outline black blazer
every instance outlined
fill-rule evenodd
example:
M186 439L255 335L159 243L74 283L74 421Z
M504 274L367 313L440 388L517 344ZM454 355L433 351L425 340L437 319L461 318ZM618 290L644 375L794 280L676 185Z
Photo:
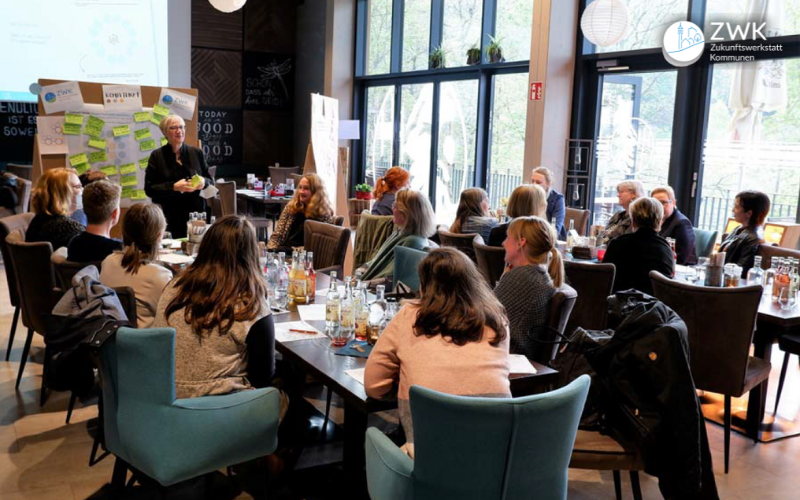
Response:
M501 247L503 242L507 236L507 231L509 224L508 222L497 225L490 230L488 242L487 241L486 246Z
M665 238L674 238L676 242L677 263L684 265L693 265L697 263L697 259L695 245L695 237L693 227L690 220L683 215L678 209L675 209L670 217L663 222L659 235Z
M726 237L720 245L719 252L726 252L725 263L735 263L743 268L743 272L742 277L746 277L748 270L754 266L754 258L759 248L762 239L758 231L760 227L756 228L750 227L739 226Z
M613 290L615 292L632 288L651 295L653 294L652 286L649 275L650 271L655 270L666 276L673 276L673 254L670 246L666 240L650 228L641 228L634 232L622 235L610 240L602 263L613 263L616 268L616 273Z

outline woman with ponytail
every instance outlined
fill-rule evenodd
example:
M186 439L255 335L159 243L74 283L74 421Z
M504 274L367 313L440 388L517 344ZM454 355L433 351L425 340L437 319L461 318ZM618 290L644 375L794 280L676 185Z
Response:
M156 262L163 234L166 228L166 219L160 206L153 204L136 204L128 210L123 220L123 239L124 249L111 254L103 261L100 277L100 282L109 287L129 286L134 289L137 303L137 314L138 328L148 328L152 326L161 294L172 277L171 271Z
M401 189L408 186L410 175L407 170L397 166L394 166L387 171L383 177L378 178L375 183L374 196L376 200L371 209L371 214L382 216L393 215L392 206L395 201L395 194Z
M506 270L495 288L495 293L501 303L505 308L509 321L510 335L510 352L516 354L532 355L536 345L535 340L545 329L550 301L556 291L564 282L564 267L560 254L556 248L557 236L552 226L542 218L533 216L515 218L509 225L506 239L503 243L505 253Z

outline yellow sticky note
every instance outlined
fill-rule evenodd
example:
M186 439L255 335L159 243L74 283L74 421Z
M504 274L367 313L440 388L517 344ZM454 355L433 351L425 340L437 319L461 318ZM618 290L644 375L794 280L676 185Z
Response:
M157 115L161 117L162 118L168 115L170 110L166 107L158 104L154 105L154 106L152 111L153 115Z
M168 142L168 140L166 138L162 137L160 142L162 147L166 145Z
M141 200L146 199L146 195L144 190L134 190L132 195L131 198L133 200Z
M158 126L160 126L160 122L164 118L158 115L152 115L150 119L150 122Z
M65 113L65 124L83 125L84 119L84 115L72 113Z
M102 127L99 127L92 125L87 124L84 128L84 133L89 136L99 138L102 134Z
M99 151L97 152L91 152L89 155L89 162L93 164L98 163L107 162L107 155L106 151Z
M105 150L107 145L105 140L95 138L91 138L88 142L88 146L94 148L98 149Z
M102 129L104 127L105 123L103 120L91 115L88 118L86 125L89 127Z
M117 126L112 129L114 137L120 137L125 136L130 134L130 130L129 125L120 125L122 126Z
M149 158L143 158L139 160L138 159L139 168L143 170L144 170L147 168L149 160Z
M197 174L196 174L191 178L190 185L195 188L200 186L203 182L203 178L201 177Z
M75 166L84 163L88 163L88 158L86 154L85 153L81 153L81 154L74 155L69 157L69 161L71 166Z
M122 174L126 174L135 173L136 171L136 164L134 163L129 163L120 166L120 173Z
M142 128L144 129L135 130L134 132L134 136L137 141L138 141L151 137L151 133L149 129L150 128Z
M100 167L100 171L108 176L110 176L117 175L118 171L117 172L117 168L115 165L112 165L101 168Z
M138 181L136 175L128 175L126 176L122 176L120 179L120 184L123 186L134 186L138 184Z
M74 167L78 175L81 175L90 169L90 165L87 163L83 163L79 164L74 166Z
M143 141L140 142L140 151L147 151L156 148L156 145L155 140L151 139Z
M151 118L151 113L146 111L142 111L144 112L140 112L134 113L134 121L138 123L139 122L145 122L150 120Z
M122 190L121 197L124 198L131 198L133 194L134 190L133 188L123 188Z
M65 123L62 130L64 135L80 135L81 133L82 125L78 124Z

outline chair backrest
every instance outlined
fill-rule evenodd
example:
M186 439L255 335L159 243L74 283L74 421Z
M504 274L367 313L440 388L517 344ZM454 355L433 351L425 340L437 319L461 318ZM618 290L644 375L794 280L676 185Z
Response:
M695 239L695 248L697 257L709 257L713 251L716 240L717 239L718 231L709 231L697 228L693 228Z
M548 316L546 324L547 327L539 338L542 342L537 342L530 357L535 361L544 364L549 364L556 356L560 346L559 342L563 339L570 315L575 303L577 296L576 292L569 284L564 284L556 292L551 299L548 308Z
M691 371L697 389L738 397L742 394L757 315L763 289L761 285L722 288L691 285L667 278L654 270L650 274L655 296L678 314L685 323L688 330Z
M473 247L475 254L478 267L491 288L494 288L496 284L499 280L503 273L505 265L505 251L503 247L494 247L486 245L476 240L473 240Z
M72 279L78 272L88 266L94 265L100 272L102 261L82 263L69 261L59 253L54 253L51 258L57 280L57 286L63 291L69 290L72 286Z
M566 208L564 224L568 230L571 220L575 221L574 227L580 236L586 236L588 223L590 214L590 210L583 210L571 208Z
M359 219L355 237L354 260L353 268L356 269L373 258L382 245L391 234L394 229L393 216L375 216L368 213L362 213Z
M615 276L615 266L611 264L599 264L575 261L564 261L566 280L577 293L577 298L564 334L570 336L577 327L594 330L607 328L607 297L611 294Z
M312 251L314 255L314 266L317 271L333 267L339 268L340 275L344 263L351 232L349 228L345 228L313 220L306 220L304 224L304 247L306 251Z
M13 213L16 214L22 214L28 211L32 187L32 182L28 179L14 174L10 172L6 172L6 175L9 175L15 179L16 183L16 189L17 203L14 208ZM0 211L1 211L8 215L8 211L0 207Z
M477 240L481 243L483 243L483 239L480 235L472 233L466 234L456 234L441 228L436 232L439 236L439 244L443 247L453 247L459 250L469 257L472 261L477 263L476 255L473 246L473 240Z
M398 283L401 282L415 292L419 290L419 279L418 266L419 262L425 258L427 252L401 246L396 246L394 250L394 270L393 279L395 286L395 292Z
M137 305L135 291L133 288L126 286L123 287L114 287L114 289L125 313L128 318L128 320L131 324L132 328L138 328L137 309Z
M340 227L342 227L344 223L344 216L334 216L333 219L333 225Z
M29 225L34 216L34 213L24 213L7 217L0 219L0 251L2 254L6 275L11 305L15 307L20 305L16 275L6 243L6 239L11 233L16 231L23 235L23 239Z
M778 257L784 258L789 257L800 259L800 251L792 249L776 246L764 244L761 244L757 252L762 258L762 269L769 269L771 266L771 262L773 258Z
M209 166L208 169L209 176L210 176L212 180L216 180L216 178L217 166Z
M298 166L292 167L277 167L271 166L268 167L269 175L271 179L273 185L276 186L281 183L285 184L290 174L300 174L302 168Z
M18 291L23 313L24 324L40 334L45 335L47 327L47 318L60 297L51 260L52 252L52 245L48 242L27 243L23 241L20 232L14 232L6 240L11 259L18 281Z
M237 214L236 182L232 181L221 181L215 184L219 192L221 213L223 216L228 215L233 215Z
M470 397L448 395L418 386L411 386L410 399L414 432L415 454L412 480L415 499L472 498L487 500L518 498L567 499L568 467L580 417L590 385L589 376L582 375L567 386L551 392L513 399Z

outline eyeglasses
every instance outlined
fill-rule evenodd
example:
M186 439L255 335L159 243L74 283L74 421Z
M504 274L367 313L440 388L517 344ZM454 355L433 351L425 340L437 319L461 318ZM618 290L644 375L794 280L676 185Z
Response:
M168 130L173 131L181 130L185 130L185 126L170 126L168 129Z
M75 184L71 185L71 188L76 191L82 191L83 189L83 188L82 184Z

